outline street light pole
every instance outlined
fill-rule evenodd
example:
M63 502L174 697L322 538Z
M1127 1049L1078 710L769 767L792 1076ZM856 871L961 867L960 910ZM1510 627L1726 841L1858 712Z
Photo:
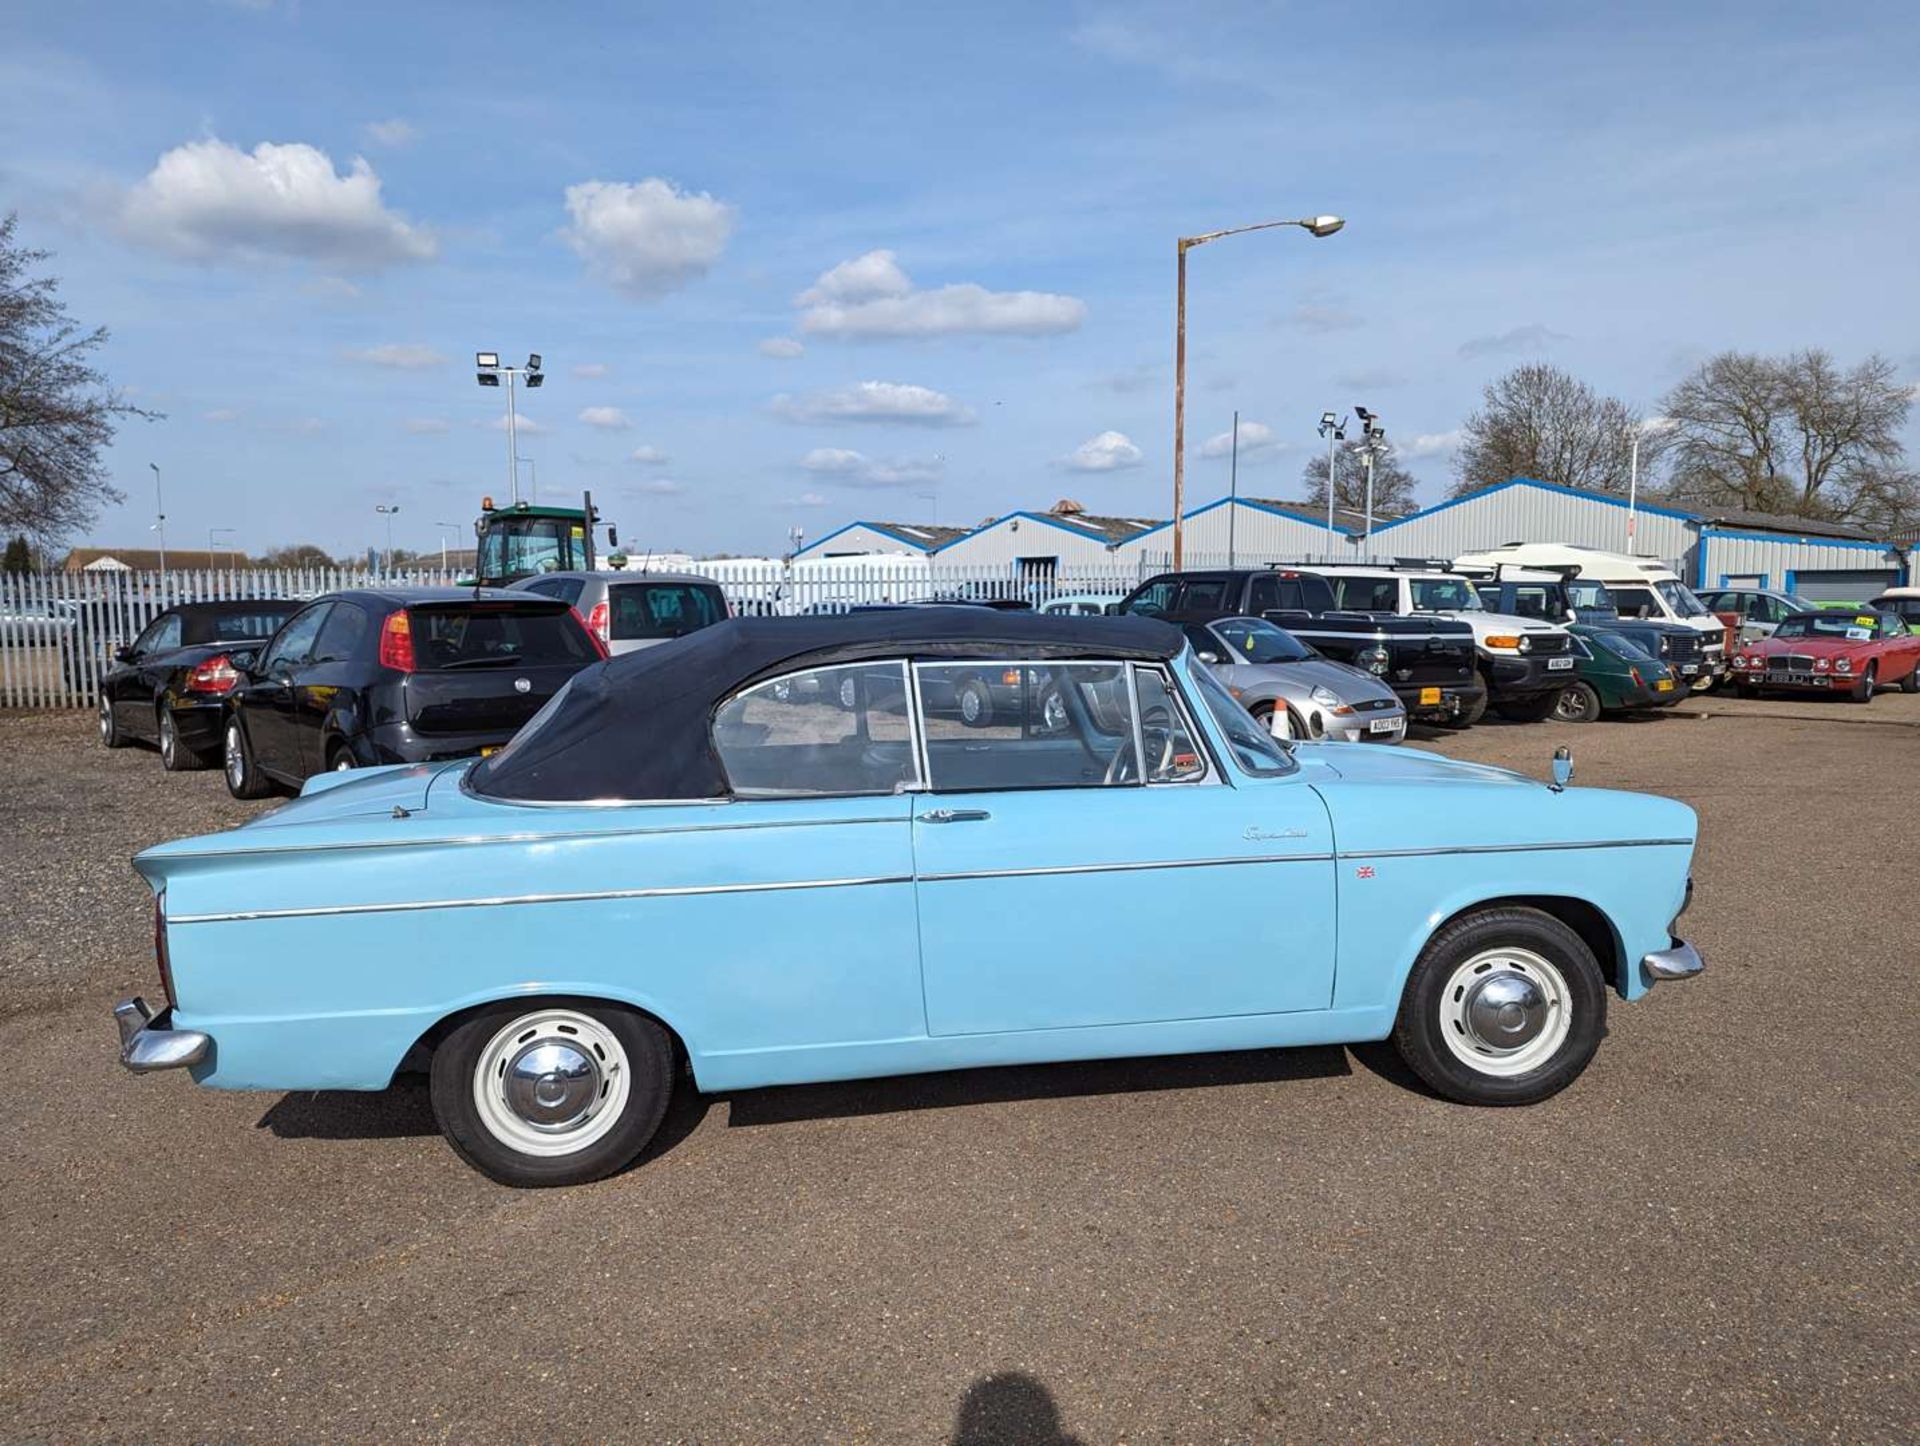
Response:
M149 462L155 478L156 510L157 519L154 529L158 536L158 545L160 572L163 583L167 572L165 529L166 518L162 496L160 470L157 463Z
M384 515L387 521L387 537L386 554L383 570L386 574L391 575L393 565L392 561L393 545L392 537L394 516L398 514L401 509L399 505L377 504L375 508L376 513Z
M1354 411L1362 423L1364 443L1361 451L1364 458L1366 474L1364 526L1368 547L1368 557L1371 558L1373 547L1371 540L1374 518L1375 459L1384 444L1385 430L1379 423L1378 415L1361 406L1356 405Z
M1326 439L1328 448L1326 482L1327 494L1327 531L1328 561L1337 559L1335 520L1336 442L1345 440L1346 419L1337 420L1333 412L1327 411L1322 414L1317 431Z
M1239 414L1237 410L1233 412L1230 472L1229 529L1228 567L1230 571L1234 567L1237 512L1237 452L1239 421Z
M440 543L442 555L442 572L449 571L447 540L447 532L451 530L457 533L460 524L446 521L436 521L435 525L440 531Z
M531 500L537 503L538 498L537 467L535 459L528 457L516 457L516 461L525 464L529 467Z
M1182 567L1184 531L1184 398L1186 355L1186 253L1192 248L1224 237L1255 231L1285 227L1300 227L1317 237L1328 236L1340 230L1345 224L1341 217L1323 215L1311 218L1266 222L1224 229L1189 237L1177 237L1175 418L1174 423L1173 537L1172 565L1175 571Z
M219 545L216 539L218 534L226 534L231 535L237 532L237 528L227 527L210 527L208 531L209 545L209 560L219 549ZM233 550L229 546L230 556L230 571L237 571L237 563Z
M514 505L519 504L517 434L517 419L515 401L516 379L524 375L528 389L539 388L544 382L541 354L532 353L524 367L502 366L497 353L476 352L476 377L479 385L498 387L504 375L507 394L507 446L510 498Z

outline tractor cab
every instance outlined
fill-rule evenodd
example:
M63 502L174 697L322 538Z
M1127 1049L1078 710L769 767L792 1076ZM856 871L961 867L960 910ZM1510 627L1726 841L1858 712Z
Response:
M476 583L483 586L503 586L527 577L549 572L590 571L594 568L593 528L599 519L588 494L583 508L556 507L523 502L496 507L491 498L483 499L482 512L476 523L477 547Z

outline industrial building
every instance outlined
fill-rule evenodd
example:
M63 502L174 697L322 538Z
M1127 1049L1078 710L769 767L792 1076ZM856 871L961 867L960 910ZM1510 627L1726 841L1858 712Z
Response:
M1079 503L1064 498L1045 512L1019 511L992 520L939 548L939 563L974 569L1012 567L1029 576L1044 576L1081 569L1113 567L1123 546L1160 526L1157 520L1100 516L1088 513Z
M813 559L877 554L926 557L943 547L967 535L969 529L929 524L868 521L855 521L839 528L798 551L794 557Z

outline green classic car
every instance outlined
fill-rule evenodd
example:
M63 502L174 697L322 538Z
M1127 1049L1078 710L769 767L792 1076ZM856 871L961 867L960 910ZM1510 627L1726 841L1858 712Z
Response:
M1574 636L1576 679L1562 691L1553 716L1565 722L1593 722L1605 712L1640 710L1671 706L1687 695L1688 689L1678 682L1671 668L1616 631L1576 623L1568 628Z

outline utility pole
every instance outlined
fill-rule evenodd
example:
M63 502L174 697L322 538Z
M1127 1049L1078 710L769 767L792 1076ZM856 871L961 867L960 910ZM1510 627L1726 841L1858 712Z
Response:
M157 463L150 462L149 466L155 476L156 516L157 520L153 530L157 533L160 571L163 587L167 571L165 528L166 518L162 496L160 470Z
M541 354L532 353L524 367L502 366L497 353L476 352L476 378L479 385L498 387L504 375L507 394L507 455L509 467L510 500L515 505L519 504L517 434L517 419L515 403L515 385L517 377L524 375L528 389L540 388L544 381Z
M1354 411L1362 423L1364 443L1361 449L1366 469L1365 522L1368 556L1372 556L1371 536L1374 523L1374 489L1376 456L1384 446L1385 430L1379 423L1379 416L1356 404Z
M377 504L375 508L376 513L385 515L387 524L387 544L383 570L388 576L392 573L393 557L393 519L401 509L398 504Z
M1327 442L1327 531L1328 561L1337 560L1335 514L1336 443L1345 439L1347 419L1337 419L1331 410L1322 413L1318 428L1319 433Z
M1237 456L1239 421L1239 414L1236 408L1233 414L1230 469L1229 532L1228 560L1227 565L1230 571L1235 566L1237 510Z

